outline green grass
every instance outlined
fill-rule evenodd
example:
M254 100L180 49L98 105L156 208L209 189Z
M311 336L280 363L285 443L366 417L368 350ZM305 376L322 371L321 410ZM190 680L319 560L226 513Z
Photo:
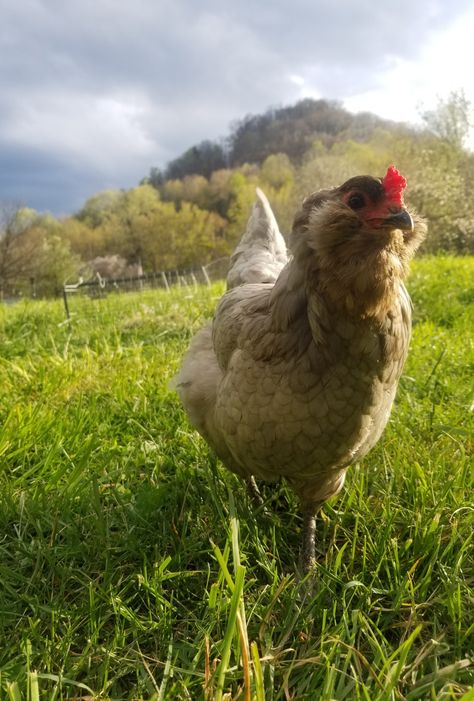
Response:
M254 514L238 478L226 471L187 423L176 396L166 387L193 332L210 316L223 285L86 300L71 299L72 321L66 324L61 302L27 302L0 309L0 697L9 701L78 698L124 699L361 700L473 699L474 666L473 468L474 258L435 258L416 261L409 285L415 307L415 324L411 351L390 423L381 442L360 466L351 468L343 495L325 506L318 525L319 564L313 590L295 576L302 523L294 496L281 484L264 489L273 515Z

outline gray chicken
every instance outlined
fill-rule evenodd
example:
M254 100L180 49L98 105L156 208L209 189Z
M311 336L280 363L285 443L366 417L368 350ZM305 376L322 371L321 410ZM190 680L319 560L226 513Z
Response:
M246 480L251 492L258 498L256 479L270 480L285 478L300 500L303 517L303 567L308 572L315 560L315 518L322 503L340 491L349 465L362 458L377 443L388 420L407 353L411 329L411 303L403 283L411 259L427 231L422 219L408 212L402 203L405 180L392 165L383 179L366 176L353 177L339 187L317 192L306 198L294 219L289 255L268 202L260 191L245 234L231 259L227 292L220 300L213 321L196 334L186 354L175 385L190 420L226 466Z

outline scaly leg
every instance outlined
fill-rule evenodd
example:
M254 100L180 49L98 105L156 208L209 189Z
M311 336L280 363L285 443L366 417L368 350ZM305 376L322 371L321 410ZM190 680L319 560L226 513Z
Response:
M304 574L308 574L313 568L316 563L315 550L316 526L316 517L322 503L317 503L313 504L303 504L303 529L302 562Z
M246 484L249 495L252 501L256 507L263 507L264 501L256 482L255 477L252 475L245 479Z

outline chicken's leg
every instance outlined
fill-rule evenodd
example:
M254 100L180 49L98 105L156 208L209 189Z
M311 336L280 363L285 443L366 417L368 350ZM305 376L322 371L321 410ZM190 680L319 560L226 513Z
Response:
M303 529L302 562L304 575L310 572L316 563L315 550L316 517L321 507L320 501L315 503L307 503L302 505L303 515Z
M265 505L265 502L259 489L254 476L250 475L249 477L245 478L245 482L247 486L247 491L253 504L257 510L266 517L270 517L271 513Z
M263 507L264 501L260 491L258 487L254 476L251 475L245 479L246 484L249 495L252 501L256 507Z

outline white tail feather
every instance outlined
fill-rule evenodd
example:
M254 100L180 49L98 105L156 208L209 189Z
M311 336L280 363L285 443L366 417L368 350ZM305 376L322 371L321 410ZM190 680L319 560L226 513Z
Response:
M227 280L228 288L248 283L254 283L275 282L281 270L287 262L287 248L268 200L262 191L258 187L256 191L258 199L254 205L243 237L232 255Z

